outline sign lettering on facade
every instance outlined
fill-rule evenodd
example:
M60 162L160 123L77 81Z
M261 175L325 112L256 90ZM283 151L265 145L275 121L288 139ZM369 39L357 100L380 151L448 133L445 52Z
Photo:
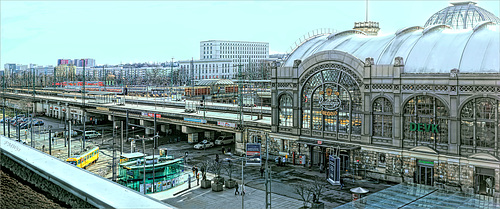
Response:
M327 116L334 116L338 114L336 110L340 107L342 103L339 97L337 97L341 94L337 91L334 92L332 88L328 88L324 90L326 91L319 91L320 96L319 99L319 104L324 110L321 111L321 114Z
M218 120L217 125L221 126L228 127L236 128L238 126L234 123L231 123L219 121Z
M109 111L109 108L100 107L96 107L97 110Z
M410 131L426 132L439 133L439 126L438 124L434 124L416 123L410 123Z
M207 121L202 119L190 118L186 118L185 116L184 120L187 121L192 122L203 123L207 123Z
M334 111L332 110L337 110L341 105L341 101L339 97L338 97L340 93L336 91L335 92L330 88L328 88L324 91L320 91L319 94L322 95L319 99L319 105L324 108L324 109Z
M154 113L150 113L142 112L141 116L142 114L142 116L155 117L155 114ZM161 115L160 114L156 114L156 118L161 118Z

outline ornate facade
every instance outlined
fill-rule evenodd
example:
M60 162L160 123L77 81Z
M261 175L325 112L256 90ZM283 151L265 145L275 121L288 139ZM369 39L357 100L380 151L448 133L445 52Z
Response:
M305 155L308 162L319 169L326 169L329 155L339 156L342 173L399 182L410 182L457 189L465 192L499 197L500 186L500 73L498 24L481 22L472 29L453 31L453 38L448 32L455 29L445 25L406 28L386 37L368 37L360 31L349 31L313 38L301 44L288 58L283 65L274 69L272 73L272 129L269 152L276 154L290 155L289 162L298 162L299 156Z

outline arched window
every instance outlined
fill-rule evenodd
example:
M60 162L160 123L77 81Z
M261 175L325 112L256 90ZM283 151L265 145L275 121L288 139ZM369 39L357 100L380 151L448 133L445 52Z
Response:
M434 143L441 144L448 144L448 129L449 111L441 101L431 96L422 95L414 97L407 102L404 107L404 138L406 146L428 146L436 148Z
M467 146L489 148L495 148L495 141L500 140L500 115L500 105L498 100L490 98L476 98L466 103L461 110L461 130L460 134L461 144Z
M285 94L281 96L279 102L279 126L284 126L291 127L293 124L293 120L292 101L292 97L289 95Z
M375 100L372 107L373 113L372 134L376 137L383 137L392 138L392 120L393 108L391 102L387 99L382 97Z
M328 64L324 70L320 71L309 78L304 84L302 88L302 121L301 125L303 129L309 129L315 132L321 131L328 132L361 134L361 94L356 79L351 76L343 66L339 66L335 64Z

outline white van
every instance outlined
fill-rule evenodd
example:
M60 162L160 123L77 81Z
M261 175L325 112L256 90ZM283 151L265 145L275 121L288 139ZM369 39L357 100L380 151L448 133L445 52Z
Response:
M222 145L234 143L235 141L233 136L220 136L215 140L215 144L218 145Z
M95 131L85 131L84 139L85 138L96 138L100 136L101 136L101 134Z

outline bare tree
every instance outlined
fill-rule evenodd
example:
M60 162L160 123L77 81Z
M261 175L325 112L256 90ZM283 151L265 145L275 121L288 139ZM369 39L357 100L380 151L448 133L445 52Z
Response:
M307 186L303 184L296 184L295 186L294 184L294 189L295 193L297 193L300 197L303 202L303 208L307 208L308 207L307 204L310 203L312 195L313 191L312 193L311 187Z
M216 182L217 184L220 177L220 175L222 168L222 166L220 162L218 161L214 161L211 165L211 170L215 173L216 177L214 179ZM224 183L222 182L221 182L219 183Z
M210 162L208 161L204 161L202 162L197 166L199 167L201 172L202 172L202 180L206 180L206 174L210 166Z
M320 202L319 200L322 195L322 194L326 188L326 186L322 178L316 177L315 176L314 181L311 187L311 190L313 194L313 201L314 203L318 203Z

